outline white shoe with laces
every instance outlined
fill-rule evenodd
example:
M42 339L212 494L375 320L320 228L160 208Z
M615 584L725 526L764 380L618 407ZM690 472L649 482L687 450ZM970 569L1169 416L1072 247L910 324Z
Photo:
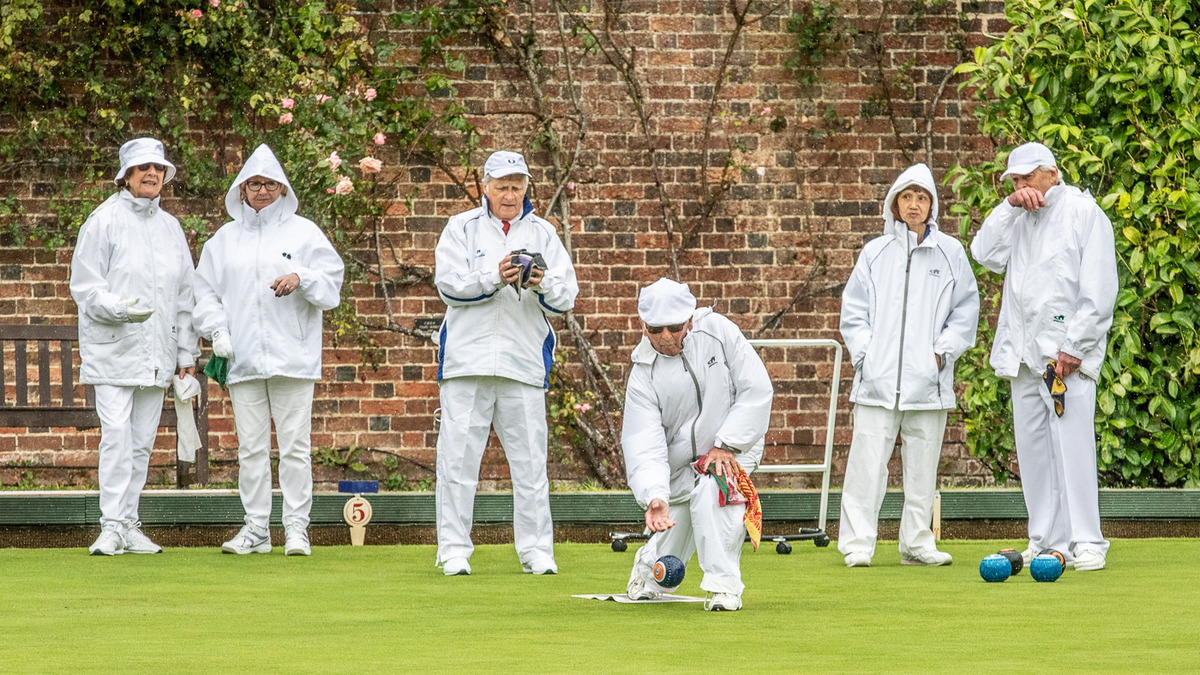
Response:
M741 609L742 605L740 596L730 593L715 593L709 595L704 604L705 611L737 611Z
M1074 560L1074 571L1095 571L1104 569L1106 565L1106 558L1105 554L1097 550L1090 549L1081 551L1077 554Z
M113 527L105 527L99 536L89 548L90 555L100 555L111 556L123 554L125 551L125 543L123 535L119 528Z
M155 543L140 530L141 522L136 522L133 526L127 527L124 533L125 546L124 550L128 553L145 554L157 554L162 552L163 548Z
M471 567L468 560L464 558L452 558L443 562L443 574L446 576L469 576L471 573Z
M1031 564L1034 557L1036 557L1038 553L1030 547L1027 547L1021 554L1022 559L1024 567L1028 568Z
M936 550L913 552L902 554L901 559L902 565L939 566L943 566L952 564L952 556L948 553Z
M543 556L534 559L531 563L522 563L523 573L538 575L556 575L558 570L555 561L551 558Z
M311 556L311 548L306 529L299 527L285 527L285 556Z
M627 597L632 600L651 600L660 597L661 593L654 591L647 587L646 583L635 570L627 585Z
M870 567L871 563L871 558L870 554L863 552L853 552L846 555L844 559L846 567L850 568L857 567Z
M242 555L254 553L270 553L272 549L269 530L246 524L241 529L233 538L222 545L222 552L225 553Z

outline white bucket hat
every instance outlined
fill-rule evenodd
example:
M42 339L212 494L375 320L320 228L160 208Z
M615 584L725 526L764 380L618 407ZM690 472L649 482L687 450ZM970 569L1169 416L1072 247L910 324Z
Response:
M163 143L157 139L149 138L138 138L126 142L119 150L120 169L114 179L114 183L123 178L129 169L147 163L161 164L167 168L164 185L170 182L176 176L176 167L165 158L165 152Z
M639 295L638 308L639 317L649 326L667 326L685 323L692 317L697 305L696 298L691 294L687 284L678 282L664 277L642 289Z
M515 174L520 174L531 177L524 157L519 153L508 151L498 151L490 155L485 164L485 175L495 179Z
M999 179L1003 180L1011 175L1023 176L1031 173L1042 166L1052 166L1057 168L1056 160L1051 150L1045 145L1035 142L1030 142L1015 148L1009 155L1006 170Z

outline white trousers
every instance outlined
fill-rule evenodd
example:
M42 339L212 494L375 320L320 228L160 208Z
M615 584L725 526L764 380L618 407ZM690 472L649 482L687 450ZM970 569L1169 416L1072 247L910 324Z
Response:
M664 590L653 581L653 565L662 555L674 555L688 565L693 553L697 555L703 575L700 586L702 590L712 593L730 593L740 596L744 589L740 571L740 557L747 531L744 524L745 504L720 506L718 502L719 489L715 479L708 475L700 477L698 484L683 503L669 505L670 518L677 524L663 532L655 533L635 556L633 575L640 575L651 589Z
M140 494L145 485L151 455L163 406L165 389L155 387L132 387L105 385L94 385L96 409L101 421L101 438L99 444L98 478L100 491L101 526L135 527L139 520L138 513Z
M544 392L541 388L500 377L458 377L441 381L440 389L441 423L437 443L436 515L438 544L437 564L456 558L470 558L474 548L470 536L473 520L473 510L481 462L489 437L489 430L494 427L507 458L513 489L513 526L516 551L523 566L542 558L553 560L553 525L549 501L549 482L547 476L547 429Z
M931 530L932 508L937 485L937 474L948 410L900 411L880 407L856 404L854 408L854 426L841 499L838 549L842 554L859 553L874 555L878 533L878 518L888 481L888 465L898 433L902 441L903 488L904 503L899 533L899 549L902 554L914 554L936 550L936 544Z
M1107 552L1110 543L1102 536L1099 516L1095 424L1096 383L1076 372L1065 378L1064 413L1060 419L1054 411L1053 402L1040 374L1022 365L1016 378L1011 380L1015 441L1023 493L1028 514L1029 547L1036 551L1054 548L1070 559L1087 549Z
M282 521L285 526L307 528L312 502L311 427L314 381L282 377L244 381L229 386L239 444L239 491L246 514L244 522L262 528L269 528L272 505L272 477L270 457L271 423L274 419L279 454L279 482L283 498Z

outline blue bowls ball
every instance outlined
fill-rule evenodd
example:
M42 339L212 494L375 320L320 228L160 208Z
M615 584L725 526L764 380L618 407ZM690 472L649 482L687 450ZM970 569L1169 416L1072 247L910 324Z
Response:
M1036 581L1043 582L1054 582L1060 577L1063 571L1063 566L1061 561L1056 556L1042 554L1035 557L1032 561L1030 567L1030 574Z
M1009 559L1002 555L998 554L992 554L984 557L980 564L980 574L983 579L988 582L1002 582L1008 579L1012 572L1012 564Z
M678 557L670 555L666 555L659 558L654 565L653 570L654 579L657 584L665 589L674 589L682 583L685 573L685 565Z

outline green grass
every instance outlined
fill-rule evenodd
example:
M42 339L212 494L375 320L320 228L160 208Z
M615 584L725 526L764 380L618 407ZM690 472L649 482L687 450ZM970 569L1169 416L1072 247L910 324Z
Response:
M761 670L848 672L1175 672L1200 669L1200 573L1198 540L1116 540L1104 572L1066 572L1056 584L1035 583L1026 571L1002 584L984 584L976 570L981 556L1017 542L942 542L957 564L944 568L901 567L894 542L881 544L872 569L845 569L836 550L798 541L791 556L778 556L770 545L744 555L745 609L736 613L705 613L699 604L631 606L572 598L570 594L623 592L633 551L616 555L605 545L561 544L556 548L561 574L548 578L521 574L512 546L481 546L472 560L474 576L445 578L433 567L433 547L316 548L312 558L285 558L279 548L270 556L222 556L214 549L170 549L160 556L88 557L82 549L0 550L0 672L470 672L659 672ZM680 593L699 595L699 572L694 560Z

